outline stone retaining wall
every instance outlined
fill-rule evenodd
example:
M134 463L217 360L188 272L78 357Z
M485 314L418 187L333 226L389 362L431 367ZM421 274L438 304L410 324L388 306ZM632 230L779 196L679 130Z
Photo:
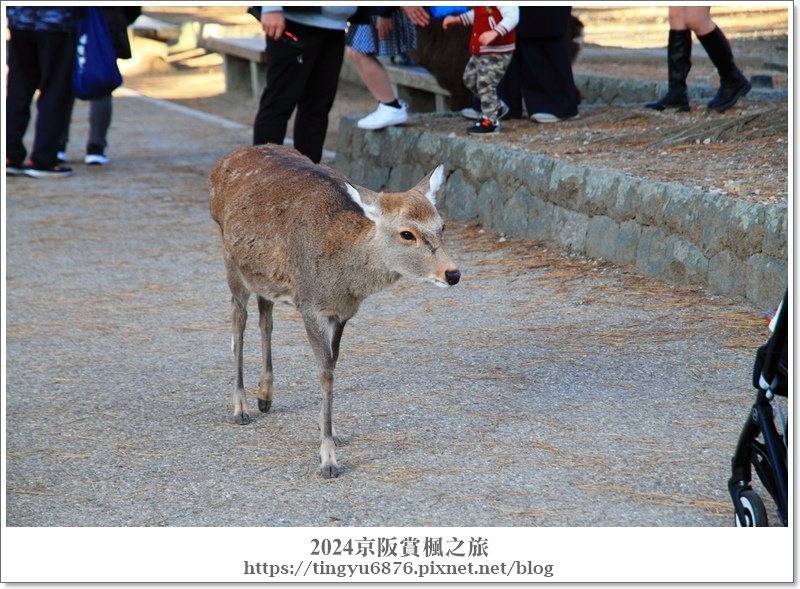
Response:
M660 98L668 91L668 83L664 81L654 81L618 78L591 74L574 74L575 84L580 93L581 104L643 104ZM788 101L788 91L783 88L754 88L746 95L750 99ZM690 101L705 102L714 96L718 87L706 84L689 84L687 88Z
M786 206L744 202L680 185L633 177L615 170L588 167L531 153L483 143L472 138L447 136L412 128L391 128L376 132L357 129L354 118L343 118L340 124L335 166L356 183L374 190L406 190L439 163L445 164L447 181L438 206L445 216L460 220L477 220L486 228L509 236L539 240L585 255L632 267L641 274L660 277L676 285L704 288L714 293L747 300L765 311L780 302L788 283L788 214Z

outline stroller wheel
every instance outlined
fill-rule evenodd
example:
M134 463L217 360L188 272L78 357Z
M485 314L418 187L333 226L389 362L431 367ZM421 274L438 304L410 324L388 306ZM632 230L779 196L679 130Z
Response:
M765 505L759 495L753 489L745 489L739 496L745 515L746 521L741 523L738 513L735 517L736 527L768 527L768 521Z

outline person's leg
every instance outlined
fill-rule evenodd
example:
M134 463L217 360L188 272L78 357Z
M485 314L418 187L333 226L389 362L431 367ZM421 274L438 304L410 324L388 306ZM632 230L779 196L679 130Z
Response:
M734 106L736 102L750 91L751 84L736 65L731 47L724 33L714 23L709 16L706 21L698 17L697 22L690 22L690 26L703 26L699 29L694 29L699 40L718 72L720 80L720 86L714 98L708 102L708 107L722 112ZM707 33L700 33L699 30L707 30Z
M478 95L477 79L478 73L478 63L477 56L472 55L468 60L462 75L462 80L466 88L475 96L478 102L478 106L480 109L480 101Z
M343 31L319 30L318 41L310 51L311 73L297 103L297 112L294 124L294 144L296 149L317 163L321 160L323 148L328 126L328 117L336 95L341 67L343 62L345 39Z
M266 46L267 62L266 86L262 94L253 127L253 145L268 143L282 144L285 138L287 125L311 72L311 60L306 58L307 47L299 48L281 40L276 41L269 39ZM315 28L303 27L289 22L289 27L305 46L314 43Z
M480 99L482 116L490 119L497 125L502 110L502 106L498 96L497 87L506 72L509 63L511 59L511 53L501 53L497 54L487 54L478 56L480 65L477 80L477 93Z
M348 46L347 51L348 58L356 69L361 79L373 97L378 101L385 104L393 103L396 99L388 74L381 62L374 56L359 52Z
M95 99L90 101L89 112L89 135L87 143L87 153L102 153L107 145L107 134L112 120L113 106L112 96L111 95Z
M348 46L347 54L359 73L362 80L372 95L379 103L377 108L371 113L357 121L358 128L365 129L379 129L404 123L408 120L408 112L407 105L398 100L394 93L388 74L382 64L375 56L362 53Z
M577 90L575 86L567 44L564 36L546 38L528 39L521 44L522 70L522 89L525 106L532 119L538 122L556 122L561 119L572 118L578 114L577 103Z
M373 112L358 120L357 126L362 129L379 129L404 123L408 120L408 108L397 97L388 74L378 56L394 55L408 45L409 35L402 27L402 21L395 19L396 27L393 27L388 37L380 39L373 18L373 24L352 25L348 30L345 38L348 58L356 69L360 78L372 95L378 102L378 106ZM403 12L397 11L395 16Z
M70 101L65 128L62 134L60 142L58 155L59 161L65 162L67 157L66 153L68 145L72 114L74 106L75 98L74 93L70 100Z
M668 9L668 21L671 30L687 30L688 26L686 20L686 11L687 7L683 6L670 6Z
M560 36L549 39L544 45L545 57L553 78L552 95L553 108L547 111L560 119L566 119L578 117L578 93L574 79L567 41L564 37Z
M473 56L470 61L475 69L475 94L479 97L481 105L481 119L473 126L467 129L469 134L480 134L497 132L500 128L500 117L507 108L500 100L497 93L497 86L501 80L511 59L511 52L502 54L488 54Z
M658 100L644 105L648 108L660 110L667 108L675 108L681 112L688 112L690 108L686 81L691 68L691 59L692 33L689 27L687 13L691 7L669 7L669 14L670 29L668 33L667 58L668 72L668 92ZM692 22L699 22L703 11L694 11L691 16ZM692 7L700 9L704 7Z
M41 70L39 86L40 93L36 103L37 111L34 141L30 158L33 169L51 169L59 164L57 156L68 118L72 97L72 74L75 50L74 45L74 36L68 33L54 32L36 32L38 57Z
M113 104L111 95L99 98L90 101L89 112L89 135L86 147L86 154L83 162L90 165L104 165L109 163L109 158L104 154L107 143L107 132L110 126L112 116Z
M515 119L522 118L522 108L521 67L521 59L519 55L519 49L515 49L510 62L503 77L497 87L498 97L507 105L509 109L507 114L508 118Z
M716 26L710 15L710 6L688 6L683 8L683 15L682 17L684 25L682 28L691 30L699 37L707 34L714 30Z
M462 84L469 90L473 97L470 107L466 108L461 111L462 115L469 119L473 120L480 121L482 117L481 110L481 102L477 92L477 74L478 70L475 56L470 56L462 75Z
M30 120L30 107L38 84L39 76L38 56L36 50L34 33L30 31L12 30L10 36L7 56L8 66L6 106L7 117L6 122L6 152L7 162L18 168L23 165L27 156L27 151L23 142Z

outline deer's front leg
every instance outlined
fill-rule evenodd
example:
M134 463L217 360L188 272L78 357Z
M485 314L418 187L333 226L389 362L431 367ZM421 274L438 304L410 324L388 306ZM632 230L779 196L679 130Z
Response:
M338 476L340 472L337 462L335 449L336 445L332 421L333 387L335 360L335 349L338 345L343 327L343 323L334 318L327 318L315 316L304 316L304 321L309 339L320 367L320 381L322 393L322 403L320 415L320 426L321 440L320 451L322 476L326 478L333 478Z
M343 330L347 320L339 320L330 318L328 329L333 360L333 366L335 370L338 361L340 345ZM345 440L338 435L335 427L331 424L333 439L337 447L344 444ZM322 407L320 414L320 431L323 431L324 413L324 407Z
M261 412L268 412L272 404L273 392L273 375L271 345L271 337L273 325L272 311L273 309L273 302L258 295L259 325L261 334L262 352L262 368L258 391L257 395L259 408Z
M326 478L333 478L338 476L340 472L337 462L335 449L336 445L333 433L332 416L333 390L333 370L327 370L323 367L320 377L323 395L321 413L321 443L320 447L321 467L322 476Z

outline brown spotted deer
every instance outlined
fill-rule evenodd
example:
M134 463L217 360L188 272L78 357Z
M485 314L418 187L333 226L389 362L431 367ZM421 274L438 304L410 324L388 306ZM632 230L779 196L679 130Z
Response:
M301 313L308 337L318 364L323 398L320 416L322 476L329 478L340 474L334 449L338 441L332 423L333 377L344 327L366 297L387 287L402 276L447 287L459 282L460 274L446 250L442 239L443 223L434 206L436 195L443 185L443 168L441 164L407 192L379 193L350 184L343 176L328 167L317 165L291 148L272 144L238 149L218 162L209 175L211 216L220 227L227 279L232 295L232 345L235 365L234 420L241 425L250 423L243 380L243 337L247 316L247 302L253 292L257 297L263 361L257 397L261 412L269 411L273 396L273 376L271 352L272 312L275 301L290 301Z

